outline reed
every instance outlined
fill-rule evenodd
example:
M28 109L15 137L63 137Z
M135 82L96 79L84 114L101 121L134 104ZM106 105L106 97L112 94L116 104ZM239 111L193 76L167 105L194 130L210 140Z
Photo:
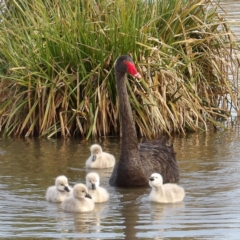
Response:
M217 13L218 6L216 2L208 0L158 0L154 1L130 0L123 1L107 0L74 0L70 1L62 0L27 0L23 1L9 0L1 9L0 37L0 131L5 136L60 136L64 137L77 136L83 137L116 135L120 133L119 109L113 68L115 59L122 54L131 54L143 77L140 82L129 77L128 85L129 95L139 136L150 137L158 135L161 130L167 133L184 133L188 131L207 130L209 122L220 127L221 120L229 118L231 106L238 111L237 104L238 93L236 72L238 67L234 52L239 47L225 19Z

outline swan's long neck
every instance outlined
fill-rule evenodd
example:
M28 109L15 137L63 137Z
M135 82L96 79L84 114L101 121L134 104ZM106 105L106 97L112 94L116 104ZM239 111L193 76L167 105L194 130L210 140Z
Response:
M128 96L126 82L126 75L116 71L115 74L117 82L117 86L120 105L121 120L122 126L122 145L121 149L120 158L118 162L115 166L109 181L110 185L113 185L121 187L138 186L142 186L148 183L148 178L145 176L140 158L138 146L138 141L132 112Z
M138 145L138 141L136 132L135 125L128 95L127 91L126 80L126 74L116 72L117 86L120 104L121 119L122 127L122 145L120 159L123 162L127 161L129 165L129 160L134 161L134 157L138 162L139 156Z

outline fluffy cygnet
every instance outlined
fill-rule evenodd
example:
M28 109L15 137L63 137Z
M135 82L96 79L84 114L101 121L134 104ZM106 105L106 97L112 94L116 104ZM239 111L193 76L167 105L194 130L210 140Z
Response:
M52 202L61 202L67 197L71 194L72 189L68 184L68 180L65 176L61 175L63 176L58 176L55 180L55 186L49 186L46 192L46 200Z
M111 154L102 151L102 150L101 146L97 144L94 144L90 147L91 155L87 160L86 163L86 167L91 168L109 168L114 166L115 164L115 157Z
M86 179L86 184L88 188L88 192L91 196L94 202L97 203L105 202L109 200L109 195L106 189L102 187L98 186L100 185L100 178L98 174L94 172L91 172L87 174Z
M165 184L163 184L163 179L161 175L157 173L153 173L149 179L149 184L152 188L151 192L149 196L149 200L151 201L163 203L169 203L178 202L183 200L185 196L185 192L184 189L176 184L169 183Z
M92 211L94 208L94 201L90 198L92 197L88 194L88 190L87 188L84 184L78 183L80 184L76 184L73 189L73 194L67 198L63 201L62 206L63 210L67 212L85 212Z

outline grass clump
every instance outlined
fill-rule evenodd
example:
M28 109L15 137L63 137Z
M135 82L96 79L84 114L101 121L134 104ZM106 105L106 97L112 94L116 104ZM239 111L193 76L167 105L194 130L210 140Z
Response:
M129 95L137 128L140 135L150 137L162 131L169 133L184 133L188 131L196 131L200 128L207 129L207 123L219 124L219 120L228 118L230 114L230 106L237 109L237 86L235 53L236 43L226 21L217 12L218 5L210 0L169 0L144 1L140 0L122 1L101 0L97 1L74 0L70 1L46 0L28 0L22 1L8 0L1 9L0 38L0 130L4 135L27 136L78 136L82 137L116 135L120 133L119 113L113 67L115 59L122 54L130 54L144 78L138 82L130 78L128 83ZM230 79L229 73L235 77Z

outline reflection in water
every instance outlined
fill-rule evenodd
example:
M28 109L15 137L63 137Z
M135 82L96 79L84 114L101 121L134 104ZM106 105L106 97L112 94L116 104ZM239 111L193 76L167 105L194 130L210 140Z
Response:
M0 238L26 237L73 239L162 239L179 237L193 239L236 239L240 230L240 211L239 204L240 188L239 184L240 178L240 157L239 125L235 124L231 130L195 134L191 134L183 138L175 138L173 142L177 155L178 162L181 170L181 179L179 183L186 191L186 196L184 202L168 204L149 203L148 198L151 187L131 189L125 189L112 187L107 183L111 173L111 169L96 169L101 178L101 185L107 189L110 195L110 200L106 203L96 204L96 208L93 212L76 214L63 212L60 204L47 203L45 199L45 192L48 186L52 184L56 176L63 174L67 176L71 185L81 182L85 184L85 178L89 170L85 168L85 162L89 155L89 148L92 143L81 143L76 140L67 141L39 139L33 140L29 139L25 140L0 139L1 151L4 151L4 155L0 154L0 213L2 222L0 226ZM118 138L103 139L101 143L104 150L114 154L118 160L120 146Z
M141 225L137 227L138 232L137 233L137 237L141 238L162 239L163 239L165 235L163 232L168 231L169 225L166 225L165 220L166 217L173 216L174 218L173 220L176 225L176 216L180 214L181 216L181 211L183 210L185 205L184 202L180 202L171 204L159 204L152 202L150 204L146 204L145 211L146 213L150 212L150 220L151 224L149 224L149 218L147 214L143 215L143 217L141 220L142 224ZM174 227L177 228L177 226Z
M226 13L227 19L229 22L231 26L231 29L238 38L240 38L240 29L239 31L240 23L240 13L239 15L240 9L240 4L239 0L223 0L219 2L222 8L222 11L219 13L224 12L224 16Z

